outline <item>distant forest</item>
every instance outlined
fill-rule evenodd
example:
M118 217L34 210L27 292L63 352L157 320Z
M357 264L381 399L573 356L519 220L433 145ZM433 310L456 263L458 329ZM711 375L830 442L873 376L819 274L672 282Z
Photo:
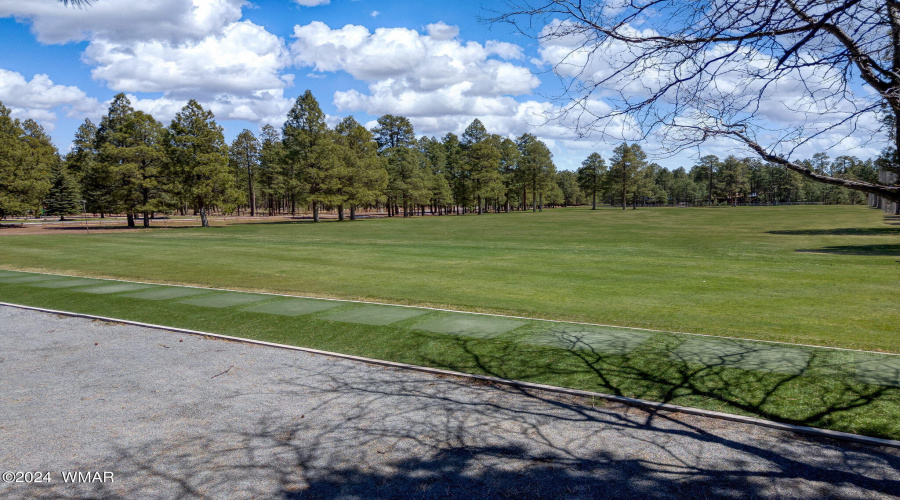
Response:
M29 215L126 214L132 227L141 216L146 226L155 214L198 213L206 226L209 212L277 215L311 211L318 222L320 210L337 210L340 220L356 218L357 209L378 209L390 216L500 212L577 205L628 207L805 203L864 204L866 194L809 180L794 172L751 158L703 156L696 164L671 171L649 161L638 143L621 143L609 159L591 153L576 172L556 169L547 145L529 133L512 139L489 133L479 119L474 120L460 137L450 132L441 138L417 137L408 118L385 114L370 131L349 116L330 129L315 98L307 90L295 103L281 129L266 124L258 137L244 129L229 146L212 113L191 99L167 127L146 113L134 110L125 94L118 94L98 125L87 119L76 132L71 151L62 157L42 127L35 120L15 120L0 102L0 218ZM878 166L885 158L862 160L852 156L829 157L823 152L802 163L815 171L833 176L875 182L878 178Z

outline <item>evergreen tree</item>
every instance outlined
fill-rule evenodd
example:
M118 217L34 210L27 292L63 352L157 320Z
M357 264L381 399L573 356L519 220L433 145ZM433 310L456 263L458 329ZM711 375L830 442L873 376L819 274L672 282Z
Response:
M51 187L45 200L46 214L54 216L60 216L60 220L65 220L65 216L75 214L80 212L82 208L81 200L78 185L73 176L69 173L64 165L60 165L55 170Z
M208 211L217 206L228 212L241 197L235 186L235 180L228 166L227 146L220 126L216 124L213 113L203 109L201 105L192 99L182 109L171 122L167 136L168 167L172 178L181 185L183 199L200 213L202 227L209 227Z
M90 170L94 161L96 161L96 154L97 127L90 119L86 119L77 130L69 153L65 156L65 160L68 174L72 176L80 183L86 172Z
M488 138L488 134L483 124L479 119L475 119L466 129L461 137L460 142L463 147L469 147L475 144L482 142Z
M577 181L582 190L592 198L592 210L597 210L597 194L602 187L607 168L604 160L599 153L592 153L582 162L582 166L577 170Z
M27 119L20 125L23 133L20 140L23 146L19 170L11 180L12 187L17 188L19 200L27 211L39 213L41 205L51 186L53 172L59 168L61 161L57 150L43 127L33 120Z
M254 134L245 128L234 140L229 150L229 157L231 165L239 184L247 194L247 202L249 206L251 217L256 215L256 186L261 154L261 146Z
M583 202L584 195L579 186L576 172L566 170L557 172L556 182L562 195L562 206L579 205Z
M721 166L721 163L718 157L714 155L707 155L700 158L698 164L693 167L691 171L695 181L700 182L705 181L707 189L707 198L709 205L713 205L715 201L715 195L718 189L718 182L717 175Z
M262 127L260 138L260 160L258 168L259 172L257 177L259 181L259 195L264 199L270 215L274 215L281 201L286 195L287 191L284 173L284 152L282 140L280 134L276 128L268 124Z
M628 192L632 193L633 210L637 208L637 199L639 192L643 190L643 171L646 166L646 155L637 144L630 145L623 143L614 150L614 155L611 160L610 175L612 181L620 190L623 210L627 208L627 196Z
M331 201L332 195L330 191L339 173L334 171L340 164L337 151L334 147L328 128L325 122L325 117L311 91L307 90L303 95L298 97L289 113L288 118L283 127L283 139L285 154L285 163L290 164L294 170L291 174L295 175L306 191L306 200L312 204L314 223L319 221L319 203ZM292 184L292 194L300 186Z
M552 161L552 155L546 145L534 136L526 133L519 137L516 142L522 158L519 163L519 171L523 181L523 204L527 197L524 190L531 186L532 202L532 211L536 212L539 208L539 202L544 190L549 187L549 181L554 180L555 167Z
M503 138L499 146L500 156L500 172L501 182L504 187L504 200L503 207L504 211L509 212L511 207L512 200L515 196L516 179L516 175L521 154L515 142L508 138Z
M351 116L342 120L335 129L336 135L336 140L341 148L342 160L344 164L343 175L340 183L342 199L339 205L339 219L343 221L343 206L345 202L350 208L350 220L356 220L356 208L362 206L373 205L383 196L383 192L388 183L388 175L385 165L385 160L377 155L377 146L371 133Z
M451 204L453 199L452 192L447 175L447 155L443 144L434 137L429 138L424 137L419 140L418 147L423 168L426 172L427 181L431 195L430 202L432 214L441 214L445 212L447 205Z
M720 174L721 184L723 188L728 202L733 205L736 205L739 199L746 196L749 186L748 169L745 161L730 154L720 165Z
M460 207L465 206L468 198L467 194L467 173L463 153L463 149L458 137L452 133L447 133L442 140L445 151L446 164L445 171L445 176L451 188L453 198L453 202L459 212Z
M0 103L0 219L13 215L21 214L36 207L34 203L35 193L30 192L32 183L22 178L29 172L23 170L22 161L25 153L22 139L24 133L18 120L11 118L9 109Z
M78 180L82 197L85 201L87 212L98 213L103 217L106 213L110 213L114 210L113 187L113 180L108 165L99 162L98 139L98 128L90 119L86 119L76 132L71 151L66 157L67 168Z
M106 116L102 119L96 135L97 161L96 170L103 174L100 179L110 182L105 186L100 186L100 192L110 192L114 210L126 213L128 227L135 227L135 214L143 213L143 227L150 227L150 213L165 209L164 182L162 178L166 157L164 148L165 128L151 116L141 111L134 111L126 95L121 93L114 97Z
M391 115L387 114L377 119L378 126L372 130L375 140L378 145L378 151L381 153L388 149L400 147L410 147L415 141L415 136L412 124L406 117Z

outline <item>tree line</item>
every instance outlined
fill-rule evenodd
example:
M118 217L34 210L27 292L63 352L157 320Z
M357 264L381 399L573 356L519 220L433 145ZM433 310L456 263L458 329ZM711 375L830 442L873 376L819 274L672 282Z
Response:
M704 156L695 166L671 171L649 162L640 145L623 143L615 149L609 163L597 153L590 154L577 172L557 171L547 145L532 134L523 134L514 140L489 133L478 118L459 136L417 137L408 118L384 114L371 131L349 116L330 129L316 99L308 90L296 100L280 130L271 125L262 127L259 137L244 129L229 146L212 113L191 99L167 127L148 114L134 109L125 94L117 94L98 125L88 119L78 128L70 151L62 158L43 129L33 120L18 121L0 102L0 218L17 215L125 214L131 227L139 217L147 227L155 213L197 213L206 227L209 213L292 214L309 209L317 223L321 209L336 210L339 220L356 219L358 209L382 209L389 217L539 210L546 206L604 204L635 208L648 205L770 203L791 202L864 203L861 193L814 182L783 168L747 158ZM877 162L843 155L830 162L821 152L806 164L829 175L867 180L876 176Z
M824 184L782 167L754 158L740 158L732 155L722 159L715 155L705 155L688 169L681 167L669 170L647 161L647 156L639 145L623 143L615 149L608 168L605 160L597 153L590 154L575 175L583 198L566 199L566 203L591 203L595 209L598 203L625 207L676 205L688 206L802 203L842 204L866 204L866 194L840 186ZM877 159L861 160L853 156L843 155L831 160L826 153L816 153L813 158L798 162L812 171L833 177L870 182L877 180L879 169L884 169L891 164L892 151L888 150Z

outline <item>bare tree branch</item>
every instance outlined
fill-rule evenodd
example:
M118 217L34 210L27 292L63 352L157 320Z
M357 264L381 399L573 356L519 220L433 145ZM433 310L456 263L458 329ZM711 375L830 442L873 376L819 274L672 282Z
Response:
M497 12L490 22L509 24L540 41L543 60L550 62L566 89L558 99L567 103L560 115L581 137L610 131L611 123L631 123L642 139L656 138L668 153L675 153L717 137L729 137L773 164L781 165L819 182L846 187L900 201L900 187L833 177L806 168L791 159L799 147L813 143L837 145L851 136L879 141L879 111L897 150L900 146L900 0L706 0L698 3L675 0L547 0L537 3L530 0L512 0L506 12ZM613 107L611 111L597 112L600 99Z
M80 8L90 6L93 0L58 0L62 3L67 6L71 5Z

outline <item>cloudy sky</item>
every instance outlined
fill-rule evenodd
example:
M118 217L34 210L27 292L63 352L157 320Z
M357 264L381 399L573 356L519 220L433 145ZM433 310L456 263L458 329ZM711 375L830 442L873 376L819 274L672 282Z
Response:
M62 151L68 150L75 129L87 117L96 120L105 113L111 96L125 91L134 105L167 124L190 97L213 110L229 141L245 127L256 133L266 123L280 127L294 99L310 88L333 123L350 114L371 126L378 116L389 113L410 117L418 135L442 136L448 132L461 133L474 118L481 118L490 132L511 136L532 132L551 145L558 168L574 170L590 152L597 151L607 158L618 141L598 136L575 139L569 122L550 120L559 114L559 83L552 64L571 50L558 44L544 46L503 26L490 26L477 20L506 5L501 1L407 2L377 0L97 0L89 9L66 7L56 0L0 0L0 28L4 49L0 54L0 100L19 118L35 118L49 131ZM666 167L691 166L695 154L740 152L721 144L658 161ZM876 153L880 146L861 143L849 152L864 157ZM627 119L610 127L628 137ZM609 105L600 99L591 103L601 113Z

